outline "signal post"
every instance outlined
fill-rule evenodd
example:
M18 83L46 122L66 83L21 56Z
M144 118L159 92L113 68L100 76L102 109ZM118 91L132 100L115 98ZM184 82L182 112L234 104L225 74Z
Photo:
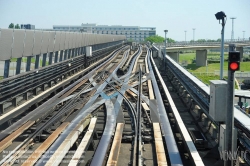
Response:
M226 139L225 144L226 142L225 150L229 153L233 154L233 139L234 121L234 94L235 80L234 82L235 77L234 75L235 71L241 70L240 69L240 52L236 51L235 50L235 46L234 44L230 44L229 47L228 66L228 83L227 88L228 86L227 97L227 107L226 126ZM225 160L224 162L224 166L232 166L233 164L233 160Z

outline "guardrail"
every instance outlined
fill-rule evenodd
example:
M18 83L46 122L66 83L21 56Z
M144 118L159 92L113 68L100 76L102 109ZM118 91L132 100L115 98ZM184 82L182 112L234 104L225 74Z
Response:
M215 72L192 72L190 73L196 76L204 75L205 76L217 76L215 75L219 76L220 75L220 71L218 70L213 71ZM235 77L238 78L250 78L250 72L235 72ZM228 76L228 71L224 71L223 74L223 76Z
M219 41L176 41L178 42L167 43L167 47L171 47L188 46L217 46L221 44L221 42ZM236 43L245 44L249 44L250 47L250 38L245 38L243 39L233 39L235 40L228 39L224 41L224 44L228 44L233 43L238 44ZM155 44L155 46L165 46L164 43L158 43L160 44Z
M208 117L211 122L212 123L217 126L217 129L219 127L219 123L215 121L214 120L210 115L209 112L209 107L210 91L208 86L207 86L186 70L173 60L167 56L166 57L166 65L167 65L169 69L181 83L182 85L187 91L194 100L200 107L204 114ZM244 150L249 151L250 149L249 143L250 133L250 128L248 124L249 120L249 115L248 115L243 111L242 110L235 107L234 110L234 124L235 126L238 130L238 137L240 141L240 146L241 144L244 149ZM245 161L249 164L250 164L250 160L248 155ZM158 48L153 45L155 49L159 50L158 49Z

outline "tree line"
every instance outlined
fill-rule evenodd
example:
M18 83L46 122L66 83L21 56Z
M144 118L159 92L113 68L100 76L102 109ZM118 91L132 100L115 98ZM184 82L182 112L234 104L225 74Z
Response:
M10 29L20 29L20 28L19 24L14 25L14 23L11 23L9 26Z
M145 41L148 41L152 43L160 43L164 42L165 38L162 37L157 35L153 35L155 36L150 36L145 39ZM167 43L172 43L176 41L170 38L167 38Z
M152 43L163 43L165 39L163 37L156 35L154 36L150 36L145 39L145 41L148 41ZM216 40L206 39L201 39L195 40L196 43L197 42L220 42L221 40L220 38ZM174 39L168 38L167 39L167 43L174 43L175 41ZM190 42L194 42L195 41L194 40L190 40Z

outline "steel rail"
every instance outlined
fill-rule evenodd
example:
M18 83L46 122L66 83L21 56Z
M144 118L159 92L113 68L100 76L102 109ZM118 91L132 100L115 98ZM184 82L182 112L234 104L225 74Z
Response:
M90 143L90 141L93 136L95 127L97 122L97 118L95 117L91 119L88 129L84 136L84 137L81 142L77 148L76 152L75 153L70 161L68 165L71 166L76 166L81 162L82 156L87 149Z
M86 68L81 72L75 75L74 75L69 79L67 79L58 84L53 87L53 89L46 90L46 91L33 98L29 100L23 104L10 111L6 113L1 116L0 117L0 124L1 124L18 115L25 111L25 108L27 108L31 106L33 104L37 102L37 99L38 101L40 97L43 98L47 96L48 96L48 92L50 94L53 90L55 87L59 88L59 86L63 86L69 83L71 79L75 79L79 77L84 74L85 74L89 71L94 71L100 68L106 64L106 62L110 61L112 58L112 54L111 54L106 58L108 59L102 59L97 62L96 62L92 65ZM73 84L77 83L79 81L77 81L74 83L68 86L71 87L73 87ZM67 88L61 91L63 91L63 92L68 89ZM48 100L46 103L49 102ZM89 75L89 74L90 73L86 74ZM82 79L81 77L80 81ZM61 93L60 91L59 93Z
M172 99L164 81L161 76L155 64L152 56L151 55L151 60L153 64L155 72L155 75L157 75L159 82L163 88L164 91L163 91L167 99L174 116L177 125L183 140L188 150L189 155L191 156L192 162L195 165L199 166L203 166L204 164L193 142L189 134L187 129L184 124L180 115Z
M139 69L139 79L138 92L139 94L137 96L137 113L138 133L139 131L138 135L137 152L137 165L141 166L145 165L143 163L143 147L142 147L143 145L141 129L141 124L142 126L141 121L142 121L141 116L142 116L141 111L141 107L142 101L141 97L142 91L142 68L140 64Z
M116 123L116 111L113 104L110 100L107 100L105 103L107 109L106 110L107 114L106 118L106 122L103 134L97 148L92 160L91 164L92 166L99 165L103 165L106 153L107 153L109 144L111 141L111 137L115 129ZM119 65L117 69L122 65L127 58L127 54L124 53L123 55L123 59L121 60ZM102 80L103 80L108 84L106 85L110 85L108 81L103 77L102 76ZM117 72L113 72L113 74L111 75L113 75Z
M31 140L32 140L38 135L46 128L56 121L58 121L57 119L62 117L60 116L67 114L66 112L72 110L72 107L76 106L75 102L76 102L79 97L80 93L88 88L92 84L91 82L86 86L85 86L81 91L77 93L79 95L77 95L73 98L71 98L69 102L65 103L67 104L65 105L48 120L44 125L39 128L37 128L35 132L34 132L24 141L13 151L13 154L19 150L18 148L25 146L27 146L30 141ZM0 161L0 165L1 164L10 158L10 156L6 156L3 160ZM99 75L103 74L104 73L100 73Z
M206 91L200 87L200 85L194 82L193 81L193 80L186 76L183 72L184 69L181 70L174 65L175 62L168 57L166 56L168 66L169 64L170 66L169 68L171 72L172 70L173 75L180 80L181 83L201 108L203 112L209 119L211 121L219 128L219 123L213 120L213 119L209 114L209 97L210 99L209 91ZM249 129L244 126L240 121L239 119L235 118L234 119L236 128L241 130L242 132L243 133L238 132L239 135L240 133L242 137L247 137L247 139L250 139L250 133ZM242 142L243 146L247 148L246 150L249 150L248 142L242 139L241 144ZM154 45L153 47L157 50L157 49Z
M7 160L7 157L8 159L14 152L14 151L18 151L18 148L24 146L26 144L27 146L27 141L28 143L30 139L35 137L36 135L37 134L48 126L52 123L54 122L55 118L57 118L64 114L63 112L60 113L59 111L58 113L54 115L51 119L51 121L49 121L36 132L31 135L23 142L16 148L15 149L13 152L13 153L9 153L2 161L1 159L1 163L2 163ZM118 50L116 50L115 52L114 50L113 56L111 56L107 61L103 62L101 65L100 64L98 68L104 65L105 63L106 62L110 61L114 57ZM91 85L91 83L88 84Z
M105 157L108 150L108 147L111 141L111 138L115 129L116 123L116 116L114 106L111 100L107 100L105 101L106 111L106 122L104 130L101 138L97 148L92 159L90 166L95 166L100 165L100 166L104 164L103 162L104 162Z
M33 111L28 114L23 118L17 122L13 125L9 127L0 133L0 140L2 139L11 133L18 128L19 128L20 125L22 125L34 116L33 114L36 114L40 112L38 111L42 112L43 109L40 108L42 108L46 109L46 105L47 106L51 105L51 107L56 105L57 103L58 102L54 102L61 96L66 93L75 86L83 80L93 75L96 70L99 69L106 64L106 62L110 61L112 58L113 57L111 53L109 57L106 61L103 62L100 59L100 61L93 64L93 66L88 67L85 69L83 70L85 71L93 69L93 70L83 77L60 92L42 105ZM0 121L1 123L4 119L2 118L5 118L5 120L6 122L6 118L11 118L13 115L13 114L14 113L10 112L4 115L7 117L0 117ZM74 76L73 77L73 78L77 76L78 75ZM99 62L101 62L103 63L100 64Z
M108 84L109 85L117 92L122 96L126 103L129 108L129 109L131 112L134 128L134 134L135 132L133 144L132 163L133 166L136 166L136 149L137 145L138 131L138 124L137 120L136 111L134 107L130 101L128 100L126 96L124 96L124 92L118 90L111 84L107 82L109 81L105 80Z
M169 158L171 163L171 165L183 165L180 155L180 153L178 149L177 144L174 137L169 120L167 116L166 112L160 92L154 75L153 68L156 67L152 65L150 60L151 52L151 50L148 50L148 53L150 56L148 56L148 60L149 70L152 80L154 90L156 98L158 105L158 113L161 126L163 132L166 145L168 153Z
M90 112L86 111L87 109L91 108L92 105L99 95L103 90L107 84L107 83L104 82L101 86L99 86L95 92L95 93L91 98L84 106L79 112L76 117L69 125L65 130L58 138L54 143L49 149L48 151L48 155L52 154L50 153L57 150L61 144L66 138L70 133L76 126L78 123L79 118L82 118L87 116ZM51 159L43 157L38 161L38 165L43 165L43 163ZM111 74L107 79L107 81L110 81L112 77L113 74ZM116 72L119 66L119 64L116 68L115 66L113 73ZM119 51L116 51L113 56L113 57L117 56L118 52Z
M82 66L83 66L85 60L83 54L82 56L74 57L65 61L60 62L43 68L34 70L30 73L30 72L25 73L26 75L19 78L19 77L15 79L9 79L7 82L4 78L3 82L4 81L3 83L0 82L1 95L0 98L4 98L4 100L11 97L12 98L19 95L19 93L28 91L32 88L41 86L47 82L53 81L56 79L54 78L59 78L63 75L67 75L64 73L70 73L78 69ZM71 66L67 68L65 68L70 62ZM108 49L106 53L111 52ZM43 80L44 78L45 82L40 80ZM38 73L36 72L39 71Z

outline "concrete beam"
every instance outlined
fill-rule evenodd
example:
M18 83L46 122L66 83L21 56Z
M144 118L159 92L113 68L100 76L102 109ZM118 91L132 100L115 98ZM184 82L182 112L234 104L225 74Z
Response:
M240 53L240 61L243 62L243 47L236 47L236 51L239 51Z
M196 50L196 66L206 66L207 64L207 50Z
M153 57L157 57L158 56L158 52L155 50L152 51Z
M162 61L163 59L163 55L162 54L163 48L160 47L158 53L158 59L159 57Z
M179 63L179 52L167 52L167 56L168 54L172 59L178 63Z

